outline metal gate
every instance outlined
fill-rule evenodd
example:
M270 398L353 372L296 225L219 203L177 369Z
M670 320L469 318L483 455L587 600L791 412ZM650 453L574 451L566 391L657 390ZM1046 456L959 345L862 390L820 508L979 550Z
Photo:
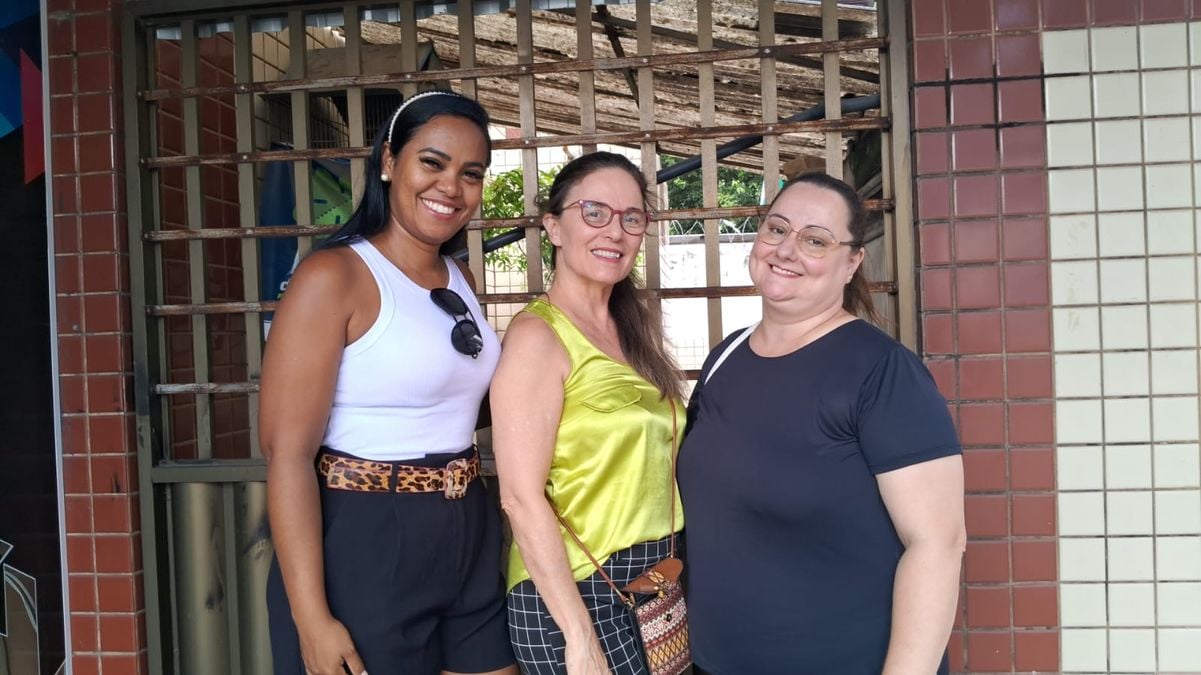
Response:
M493 148L515 168L521 194L518 212L470 222L464 248L490 319L501 330L514 311L545 286L535 202L540 172L569 155L609 145L636 156L653 184L699 169L700 202L673 208L671 187L660 189L659 236L646 238L643 273L653 302L667 316L703 317L680 326L695 344L677 355L692 378L704 353L726 333L734 305L755 292L722 257L723 247L751 240L746 219L756 219L785 172L817 167L855 181L880 217L870 255L878 293L895 334L913 348L917 336L910 187L908 75L904 2L810 0L444 0L338 4L183 0L127 0L122 49L135 380L148 640L152 673L269 673L264 594L271 547L266 517L265 467L257 442L257 390L264 337L275 302L280 271L348 211L362 184L367 141L401 99L430 86L451 87L482 100L498 126ZM762 176L762 192L742 203L721 203L722 167ZM507 253L499 264L494 248L511 241Z

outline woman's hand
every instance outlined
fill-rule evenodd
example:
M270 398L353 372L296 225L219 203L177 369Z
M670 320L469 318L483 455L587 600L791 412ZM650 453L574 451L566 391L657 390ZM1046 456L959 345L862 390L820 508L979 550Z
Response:
M566 670L568 675L610 675L611 671L608 667L606 658L594 631L589 627L591 635L583 636L577 640L568 640L566 644L565 657Z
M345 675L343 664L355 675L366 675L364 664L356 651L352 640L345 626L332 616L302 628L299 635L303 660L305 665L306 675Z

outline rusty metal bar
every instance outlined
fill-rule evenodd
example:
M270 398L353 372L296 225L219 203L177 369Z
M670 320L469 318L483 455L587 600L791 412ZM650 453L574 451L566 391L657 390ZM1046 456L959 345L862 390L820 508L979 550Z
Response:
M525 150L566 145L581 145L601 143L619 145L684 140L701 140L773 134L780 135L798 132L855 131L887 128L889 119L878 117L837 119L716 126L701 128L659 128L648 130L572 135L540 136L526 135L522 138L493 140L494 150L520 148ZM233 153L202 155L190 154L142 159L142 165L152 169L169 167L279 161L366 157L370 151L369 147L263 151L250 153Z
M239 164L237 168L238 182L239 218L241 225L246 228L256 227L258 220L256 211L258 186L253 165ZM235 78L239 81L252 81L254 76L251 31L248 17L240 15L235 17L234 48L234 62ZM255 238L243 238L241 244L243 298L248 301L259 301L261 286L258 243ZM240 94L235 97L236 142L238 151L252 151L255 146L254 94ZM263 335L262 322L256 317L247 317L244 325L247 375L250 380L257 380L261 374ZM260 454L258 439L258 419L259 401L257 395L247 397L250 451L254 457ZM239 627L231 624L236 637ZM237 617L237 612L230 612L231 620Z
M304 78L307 68L307 31L302 10L290 10L288 14L288 51L289 55L288 76L294 78ZM312 195L310 159L302 156L292 157L293 163L295 206L295 218L297 222L312 223ZM295 90L291 92L292 144L295 152L302 153L309 149L310 98L307 91ZM301 237L297 242L297 255L302 258L311 248L311 237Z
M708 49L704 51L571 61L532 62L515 65L486 66L448 70L334 77L307 80L289 74L290 79L268 82L200 87L160 88L140 92L140 97L147 101L221 94L335 90L355 86L364 87L414 85L419 83L588 71L621 70L646 66L651 68L672 65L696 65L723 61L803 54L822 54L830 52L888 49L888 40L884 38L857 38L847 40L800 43L737 49Z
M762 101L761 118L765 124L775 124L778 120L777 79L776 58L771 55L766 55L761 58L761 97ZM763 137L762 152L762 177L764 189L764 201L769 203L774 198L779 182L779 141L775 135L768 135ZM759 21L759 41L760 47L774 46L776 39L774 21ZM774 16L775 8L775 0L759 0L758 5L759 16Z

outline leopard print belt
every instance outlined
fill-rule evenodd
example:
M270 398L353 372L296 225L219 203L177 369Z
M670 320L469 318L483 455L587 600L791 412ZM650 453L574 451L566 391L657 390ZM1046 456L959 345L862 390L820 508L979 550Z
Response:
M379 462L322 453L318 460L318 472L327 488L340 490L372 492L419 493L442 492L446 499L459 499L466 495L469 484L480 474L480 461L478 453L469 458L454 459L443 468L408 466L396 463Z

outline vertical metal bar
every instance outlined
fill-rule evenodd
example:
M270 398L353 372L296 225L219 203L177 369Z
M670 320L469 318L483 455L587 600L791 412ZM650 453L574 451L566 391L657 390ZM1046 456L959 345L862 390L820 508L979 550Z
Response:
M243 649L240 609L242 604L240 591L236 521L234 483L219 484L222 500L221 519L224 538L223 545L223 556L213 561L217 566L218 578L224 577L226 615L228 630L228 655L230 675L242 675L243 670L241 659ZM225 574L219 574L223 568Z
M637 69L639 120L639 129L650 132L655 126L654 73L651 66L642 66ZM650 0L637 0L636 8L637 28L637 51L639 56L651 56L654 52L653 23ZM644 238L645 264L645 286L649 289L662 288L660 257L661 259L660 240L652 238ZM657 144L653 142L643 142L640 148L641 169L649 185L655 185L658 163ZM647 302L653 314L658 315L661 311L661 300L653 295Z
M204 228L204 191L200 166L187 166L185 172L186 227L191 231ZM207 382L210 378L208 350L207 317L201 313L190 316L194 381ZM186 20L181 23L182 44L181 69L181 83L183 87L198 86L199 60L195 21ZM190 303L199 304L206 302L206 264L203 240L190 240L188 244ZM212 432L211 399L208 394L195 395L197 457L204 460L212 457ZM196 96L182 99L185 153L191 155L199 154L201 137L200 101Z
M212 483L179 483L172 486L172 518L175 535L175 564L174 575L178 605L179 654L181 673L227 673L231 670L227 612L228 608L228 588L222 578L226 552L225 524L223 514L221 485Z
M703 226L706 286L717 287L721 285L720 262L719 219L705 219ZM717 207L718 178L716 150L716 139L701 139L703 207L713 208ZM698 65L698 78L701 127L715 126L715 101L714 68L712 62ZM707 0L697 0L697 50L704 51L713 49L713 24L711 3ZM710 298L706 300L707 308L709 347L717 345L723 337L722 306L720 298Z
M268 622L265 602L267 577L273 554L273 547L268 533L266 484L262 482L246 482L234 485L236 502L234 524L236 531L236 576L239 588L238 604L230 603L242 618L241 657L244 675L269 675L273 672L269 645Z
M302 79L306 76L307 44L307 33L303 11L291 10L288 14L289 61L287 75L288 79ZM295 216L297 224L312 225L311 165L308 160L298 160L293 162L295 205ZM292 133L293 148L297 150L309 149L310 98L307 91L296 91L291 93ZM298 255L303 256L311 249L312 242L311 237L300 237L298 241Z
M778 111L776 69L775 57L765 55L760 61L761 78L762 122L771 124L778 121ZM767 203L774 197L779 181L779 138L774 134L765 134L762 146L762 159L764 191L764 198ZM759 0L759 42L762 47L774 46L776 38L775 33L774 0Z
M400 7L401 39L401 68L403 72L416 72L418 68L418 36L414 2L401 2ZM402 94L406 100L417 92L417 85L413 83L403 83L402 88Z
M156 420L160 411L152 395L153 380L158 376L159 345L150 339L150 323L145 314L148 291L155 283L154 266L147 263L147 249L141 237L148 224L155 222L150 173L140 165L140 159L149 154L150 107L139 100L137 90L147 88L152 50L147 48L149 38L132 15L125 12L122 22L122 67L127 217L129 250L135 416L143 572L142 579L145 600L148 661L151 675L161 675L168 642L163 633L165 600L169 596L162 594L159 549L159 526L162 521L161 502L150 477L154 463Z
M909 65L906 38L908 34L906 4L905 0L887 0L879 4L883 11L878 17L880 33L890 38L890 48L880 53L882 114L890 118L891 124L882 137L883 197L893 199L894 207L891 213L885 213L885 232L893 235L885 241L895 240L893 255L886 255L886 264L894 266L891 277L897 284L897 309L898 339L913 351L919 350L919 330L916 273L911 136Z
M345 71L348 76L360 75L362 71L362 61L361 57L363 41L361 35L360 6L356 4L345 6L343 23L346 62ZM350 147L364 147L368 141L365 136L364 91L362 86L352 86L347 89L347 120ZM365 183L365 159L361 158L350 159L352 194L361 196Z
M476 64L474 3L470 0L460 0L457 4L459 36L459 59L461 68L474 68ZM487 278L483 248L483 230L470 230L467 232L468 260L469 268L476 281L476 292L486 292ZM460 81L461 93L474 98L477 94L477 83L473 78ZM477 209L477 217L481 210Z
M596 116L595 75L592 70L578 72L580 115L580 134L596 134ZM592 0L576 0L577 59L583 61L594 59L592 23ZM594 142L583 146L583 152L587 153L596 151L597 147Z
M533 44L531 0L516 0L516 23L518 64L533 64ZM527 260L527 290L535 292L544 290L541 251L541 228L528 226L525 231L525 241ZM530 139L536 137L535 96L535 84L533 75L518 75L520 111L520 125L523 138ZM538 160L536 148L524 148L522 152L523 188L526 215L535 215L538 211L536 200L538 189Z
M242 14L234 18L234 65L236 82L253 82L253 59L249 16ZM257 223L257 184L254 164L242 163L237 166L238 184L239 218L242 227L254 227ZM258 239L244 238L241 242L243 297L248 302L259 301L261 288ZM255 93L235 95L236 143L238 152L251 152L255 151L254 125L254 111ZM262 352L262 320L258 314L247 314L244 318L246 341L247 376L250 381L257 381L261 374ZM261 457L258 435L258 420L259 398L257 392L247 394L247 399L251 456Z
M840 51L831 51L823 54L824 96L827 120L841 119ZM825 139L826 172L832 176L839 178L843 177L842 133L837 131L826 132ZM837 0L822 0L821 10L822 26L822 41L827 42L837 41L839 37Z

